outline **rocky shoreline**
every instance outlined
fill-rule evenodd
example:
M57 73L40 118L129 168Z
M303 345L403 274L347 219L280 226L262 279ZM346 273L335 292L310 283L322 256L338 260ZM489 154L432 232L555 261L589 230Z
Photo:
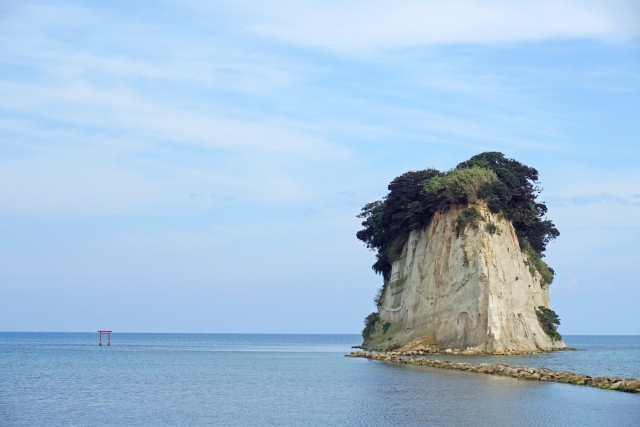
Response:
M444 354L449 355L512 355L523 355L548 353L556 351L576 351L576 348L568 347L561 347L546 349L524 350L508 349L504 351L492 352L483 351L476 348L458 349L443 349L438 345L421 345L418 340L401 347L392 347L387 349L369 348L362 346L354 346L351 348L357 348L365 351L384 352L393 352L397 354L405 356L410 355L423 355L427 354L436 355Z
M505 376L521 379L537 381L556 382L567 383L577 385L586 385L603 389L614 390L633 393L640 393L640 381L634 378L623 378L612 376L593 377L566 371L556 371L545 368L536 368L521 366L512 366L505 364L481 364L459 363L428 358L418 354L401 354L397 352L388 352L384 353L365 351L355 351L345 356L352 357L359 357L388 362L406 364L425 365L436 368L464 371Z

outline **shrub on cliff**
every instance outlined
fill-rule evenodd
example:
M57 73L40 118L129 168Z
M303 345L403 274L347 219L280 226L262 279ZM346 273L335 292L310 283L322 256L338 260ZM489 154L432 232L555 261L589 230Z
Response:
M503 182L498 179L494 180L495 181L485 183L478 191L478 197L482 199L486 202L489 209L494 213L498 213L512 198L512 194L508 187Z
M539 253L534 250L526 239L519 242L522 250L527 256L527 260L525 261L532 275L537 271L541 277L541 285L544 286L550 285L553 280L554 272L543 260L544 254Z
M456 231L458 236L464 233L465 227L470 226L474 229L478 229L478 223L481 216L480 212L476 208L470 207L462 210L456 219Z
M508 159L500 152L485 152L472 157L447 173L432 169L407 172L394 179L388 186L389 193L382 199L365 205L358 217L363 219L363 229L357 232L357 238L364 242L370 250L376 250L376 262L371 267L388 281L392 263L399 257L411 231L427 226L437 211L444 211L455 205L467 208L479 199L484 200L490 210L496 213L501 212L513 225L523 251L532 250L529 261L540 272L544 283L550 283L554 273L541 259L548 243L560 234L553 223L545 217L547 210L546 204L536 201L541 189L537 186L538 174L537 170L512 159Z
M391 325L391 323L389 322L384 322L382 326L383 335L384 334L386 334L388 330Z
M375 327L376 324L380 319L379 313L375 312L373 312L365 318L364 322L365 326L362 332L362 336L366 339L373 331Z
M388 186L389 192L382 201L378 200L367 204L363 207L358 217L365 219L361 224L365 227L357 233L357 238L365 243L369 249L377 251L377 260L372 267L376 273L383 274L386 280L391 269L391 262L398 256L397 247L404 244L411 230L418 229L428 225L439 206L437 194L423 192L423 183L430 179L444 174L434 169L427 169L422 171L411 171L397 177Z
M476 203L479 197L479 190L487 185L497 180L497 175L492 170L476 166L468 168L455 169L443 175L432 178L424 182L424 193L435 193L446 199L446 201L453 205L459 205L472 203Z
M557 330L556 326L560 326L560 320L558 315L552 310L543 306L539 306L536 310L536 314L538 318L540 324L544 332L554 341L558 341L562 339L561 334Z
M480 191L480 195L487 203L491 203L490 207L495 213L502 211L511 221L519 238L527 240L535 251L540 254L544 252L548 243L560 234L553 223L545 218L548 209L544 203L538 203L536 199L541 190L537 185L538 181L538 171L512 159L505 158L503 154L498 152L487 152L474 156L468 160L459 164L456 169L478 167L490 169L496 173L499 181L491 183L491 188L485 186Z

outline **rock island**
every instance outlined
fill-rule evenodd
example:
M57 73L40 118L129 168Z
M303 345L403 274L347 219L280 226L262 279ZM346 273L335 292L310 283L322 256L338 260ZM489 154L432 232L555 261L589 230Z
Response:
M466 353L515 354L567 349L556 328L560 321L550 306L549 289L555 272L543 260L547 244L560 235L553 222L546 217L547 207L536 199L540 192L537 170L496 152L486 152L475 156L447 172L430 169L408 172L394 179L388 186L389 193L381 200L366 204L359 217L363 219L363 228L356 236L377 253L373 269L383 277L383 285L376 297L377 310L365 318L363 349L418 351L422 353L454 352Z

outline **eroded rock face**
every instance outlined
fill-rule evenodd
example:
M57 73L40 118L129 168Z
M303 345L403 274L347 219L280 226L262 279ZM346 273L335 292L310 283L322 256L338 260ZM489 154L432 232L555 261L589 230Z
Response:
M375 348L387 348L392 345L403 346L413 341L446 349L473 350L492 353L517 353L566 348L562 341L552 341L541 328L534 309L539 306L549 307L548 287L541 286L541 276L529 267L525 256L521 251L514 229L509 221L479 205L483 217L476 228L468 226L463 234L457 235L455 220L462 208L453 208L447 212L436 214L429 227L411 233L399 259L395 261L381 301L380 320L371 335L365 339L364 346ZM486 224L494 224L498 229L492 234Z

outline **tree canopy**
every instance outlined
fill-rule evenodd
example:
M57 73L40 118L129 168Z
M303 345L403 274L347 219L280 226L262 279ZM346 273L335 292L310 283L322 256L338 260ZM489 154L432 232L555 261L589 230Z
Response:
M511 221L518 237L521 248L536 260L535 266L542 269L543 280L549 283L554 273L541 259L548 243L560 235L553 222L546 218L547 208L545 204L536 200L541 190L538 186L538 171L513 159L507 159L501 152L485 152L472 157L446 173L432 169L406 172L393 180L388 186L389 193L382 199L366 204L358 216L363 219L363 229L357 232L357 238L365 243L369 249L376 251L376 262L371 267L388 281L392 262L399 257L411 231L421 229L429 224L436 212L448 210L452 206L468 206L482 199L493 213L501 212Z

